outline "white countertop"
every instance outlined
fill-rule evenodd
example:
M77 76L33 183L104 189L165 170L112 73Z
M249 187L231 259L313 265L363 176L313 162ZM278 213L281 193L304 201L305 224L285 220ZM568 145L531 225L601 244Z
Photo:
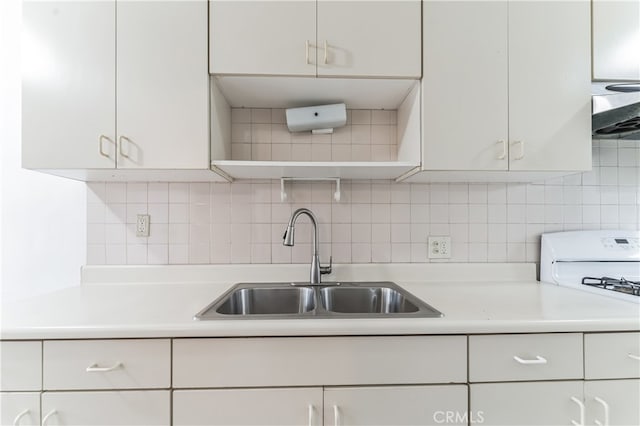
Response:
M337 319L222 320L194 321L193 316L237 281L256 281L256 277L269 276L269 281L284 281L283 276L293 276L294 280L308 272L307 265L219 267L213 266L197 267L87 268L83 274L83 285L8 304L2 306L0 339L126 338L165 337L269 336L440 334L600 331L617 331L640 330L640 305L535 281L535 267L528 264L456 265L452 264L337 266L337 273L328 280L353 280L355 274L362 280L386 280L396 277L393 281L445 314L443 318ZM459 281L447 280L453 270Z

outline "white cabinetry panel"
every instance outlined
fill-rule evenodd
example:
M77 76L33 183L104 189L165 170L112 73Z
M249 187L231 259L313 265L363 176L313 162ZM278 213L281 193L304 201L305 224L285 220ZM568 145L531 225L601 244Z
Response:
M42 343L38 341L5 341L0 343L0 391L17 391L42 390Z
M322 426L323 388L311 388L251 389L198 390L174 391L173 396L173 422L174 426L191 425L204 425L217 426L240 425L278 426L297 425Z
M424 59L423 82L423 168L430 170L508 170L507 150L508 134L508 65L507 61L508 49L507 31L508 23L508 4L504 2L426 1L423 5L423 43Z
M592 26L593 52L593 78L599 80L640 80L640 0L592 0L593 21Z
M584 341L585 351L585 379L632 378L640 378L640 333L591 333L585 335Z
M526 380L571 379L581 379L583 375L583 335L579 333L567 334L537 334L503 335L469 336L469 382Z
M23 166L27 168L93 169L114 168L116 164L115 93L115 18L116 0L109 1L25 2L23 6L24 28L23 32L22 135L22 150Z
M254 338L179 339L173 342L173 387L218 387L285 386L369 384L392 383L396 384L415 383L466 383L466 336L380 336L375 338L364 337ZM328 354L335 354L336 362L327 362ZM393 368L380 368L392 364Z
M158 426L170 424L170 416L171 396L170 391L99 391L97 392L46 392L42 394L42 412L43 418L49 416L45 426L69 426L73 425L82 426Z
M600 424L612 426L635 425L640 424L640 380L603 380L601 381L586 381L584 385L584 396L586 407L586 424L591 425L597 425L596 421L600 421Z
M470 384L470 412L483 419L482 425L492 425L519 426L568 425L572 424L572 420L580 424L580 405L571 399L572 397L582 402L583 386L583 381L535 382L482 384Z
M591 110L589 65L590 51L589 29L590 17L589 3L584 1L565 1L549 2L527 1L511 1L509 5L509 100L510 170L544 171L565 170L588 170L591 166Z
M170 372L171 366L170 341L166 339L151 339L147 340L89 340L67 341L44 341L44 389L113 389L136 388L170 388Z
M324 417L326 425L350 425L354 426L385 425L393 426L432 425L442 424L467 425L466 419L468 394L467 385L445 385L443 386L429 386L361 387L326 388L324 396ZM446 421L448 413L458 413L459 417L453 421Z
M203 0L184 2L119 2L117 12L117 125L119 144L118 168L179 169L207 169L209 165L208 113L207 32L207 3Z
M317 51L318 76L328 76L407 77L420 78L421 74L421 17L421 2L414 0L374 1L351 1L317 0Z
M210 72L216 74L247 74L316 76L316 0L282 1L246 1L210 0Z
M40 426L40 392L0 392L0 425L29 426Z

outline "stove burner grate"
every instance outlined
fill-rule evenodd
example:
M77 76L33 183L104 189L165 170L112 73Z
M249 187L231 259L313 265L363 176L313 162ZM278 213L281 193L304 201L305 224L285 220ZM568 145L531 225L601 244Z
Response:
M596 277L584 277L582 280L582 284L590 286L628 294L636 296L640 296L640 281L632 281L628 280L623 277L619 279L608 277L594 278Z

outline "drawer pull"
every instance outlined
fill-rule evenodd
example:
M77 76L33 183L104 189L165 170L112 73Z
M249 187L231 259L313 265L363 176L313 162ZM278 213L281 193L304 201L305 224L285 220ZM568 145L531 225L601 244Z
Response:
M25 409L25 410L19 413L15 418L13 422L13 426L19 426L20 421L22 418L23 417L29 413L30 411L29 409Z
M513 359L519 363L522 364L527 365L546 364L547 360L544 358L540 356L536 356L536 359L525 359L521 358L518 356L514 356Z
M55 410L50 411L42 420L42 426L46 426L47 421L48 423L49 418L57 414L57 410L53 409Z
M609 406L607 402L602 399L598 397L594 397L594 400L599 403L603 406L604 416L604 424L597 420L594 420L595 424L599 426L609 426Z
M578 422L574 421L576 420L571 420L572 425L577 426L584 426L585 424L585 406L583 402L579 399L575 397L571 397L571 400L577 404L579 406L580 410L580 421Z
M336 405L333 406L334 416L334 426L340 426L341 422L340 415L339 407Z
M90 373L93 372L109 372L123 367L123 363L119 362L114 365L110 367L99 367L98 364L93 364L86 368L86 372Z
M630 358L635 360L640 361L640 356L638 355L633 354L629 353L628 356Z

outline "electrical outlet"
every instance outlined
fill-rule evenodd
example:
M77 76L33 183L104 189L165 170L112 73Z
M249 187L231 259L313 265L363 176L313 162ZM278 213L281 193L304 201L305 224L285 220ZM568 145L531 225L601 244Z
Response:
M150 234L150 216L147 214L138 214L136 224L136 237L148 237Z
M451 238L447 236L441 236L437 237L428 237L428 257L438 259L446 259L451 257Z

